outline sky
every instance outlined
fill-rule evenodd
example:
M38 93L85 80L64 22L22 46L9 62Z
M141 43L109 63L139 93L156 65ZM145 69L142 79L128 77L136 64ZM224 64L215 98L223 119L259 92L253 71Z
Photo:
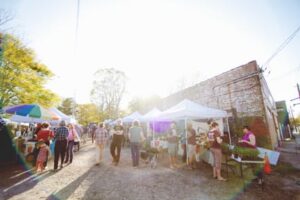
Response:
M76 22L77 0L1 0L0 7L11 13L14 18L9 25L8 31L18 36L31 48L36 52L37 59L48 66L56 75L46 86L63 97L74 97L78 103L86 103L90 101L89 95L92 86L93 74L99 68L112 67L124 71L128 78L127 89L123 106L134 97L145 97L153 95L165 96L184 86L188 86L249 62L255 59L261 66L273 54L280 45L300 24L300 1L296 0L212 0L208 1L196 0L80 0L80 6L79 25L76 40ZM275 100L285 100L289 101L298 95L296 85L299 81L300 71L300 32L289 45L269 63L266 78ZM300 112L300 105L293 108L296 112Z

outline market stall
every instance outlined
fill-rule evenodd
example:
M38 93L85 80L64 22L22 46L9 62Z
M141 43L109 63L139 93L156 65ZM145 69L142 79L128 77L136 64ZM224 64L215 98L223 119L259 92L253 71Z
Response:
M157 130L160 126L156 126L161 124L159 123L161 122L157 122L156 120L158 116L162 113L159 109L155 108L154 108L151 110L143 116L143 120L142 121L147 123L147 133L150 133L150 135L147 134L147 137L152 136L153 141L155 137L155 134Z
M71 123L75 124L77 123L75 119L72 117L65 114L56 108L50 108L49 111L50 111L56 115L61 119L57 120L52 120L51 123L56 124L58 124L60 120L63 120L67 122L65 123Z
M176 105L161 113L158 118L161 120L184 120L185 128L186 131L187 127L187 121L190 120L204 120L215 119L213 120L225 119L225 121L227 125L229 136L229 143L231 143L230 131L228 127L228 120L227 118L228 116L226 111L216 109L207 107L204 106L191 101L187 99L185 99ZM186 137L187 139L187 133L185 130ZM188 162L188 158L187 156L187 160Z
M10 106L6 107L3 109L5 113L14 115L11 117L11 121L19 122L36 123L40 123L44 121L58 120L61 119L59 116L45 108L37 104L22 104L20 105ZM24 157L25 156L32 152L33 149L36 142L34 138L33 137L34 134L32 132L17 138L16 139L17 146L20 152L24 153Z

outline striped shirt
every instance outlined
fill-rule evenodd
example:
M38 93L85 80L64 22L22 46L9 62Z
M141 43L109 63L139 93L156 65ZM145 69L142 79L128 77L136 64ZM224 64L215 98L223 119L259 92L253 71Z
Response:
M60 127L56 129L55 134L55 140L61 141L66 140L67 140L69 133L68 128L64 127Z

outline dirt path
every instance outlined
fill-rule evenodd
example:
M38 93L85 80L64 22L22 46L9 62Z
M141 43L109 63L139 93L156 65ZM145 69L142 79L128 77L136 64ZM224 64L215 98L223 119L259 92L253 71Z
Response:
M230 174L228 182L220 182L211 178L211 168L204 163L200 165L200 169L192 171L183 168L175 170L168 169L166 161L168 157L161 157L157 168L153 169L143 163L139 169L132 169L129 149L122 149L121 164L117 167L110 165L110 160L108 149L106 149L105 162L102 166L94 166L94 147L89 145L76 154L72 164L55 173L48 171L42 175L38 175L27 172L20 175L21 169L10 169L11 173L0 173L1 180L0 183L2 199L47 199L51 200L62 199L104 199L115 200L126 199L130 200L135 199L139 200L143 199L150 200L203 199L207 200L214 199L247 199L252 200L267 199L265 200L287 199L296 200L299 196L300 187L296 186L290 176L282 177L275 173L273 175L266 177L266 183L264 191L255 183L249 184L244 192L242 192L243 184L242 180L234 174ZM300 177L299 173L292 176L295 179ZM48 166L54 166L51 161Z

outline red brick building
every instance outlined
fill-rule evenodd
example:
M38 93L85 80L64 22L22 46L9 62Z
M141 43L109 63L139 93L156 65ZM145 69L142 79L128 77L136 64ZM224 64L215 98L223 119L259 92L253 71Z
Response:
M242 125L249 125L256 135L258 145L273 149L278 146L278 129L276 105L265 79L256 61L252 61L244 65L238 67L190 87L164 98L161 103L161 108L165 109L174 105L180 101L186 98L201 104L214 108L225 110L229 113L230 128L232 136L236 138L241 135Z

